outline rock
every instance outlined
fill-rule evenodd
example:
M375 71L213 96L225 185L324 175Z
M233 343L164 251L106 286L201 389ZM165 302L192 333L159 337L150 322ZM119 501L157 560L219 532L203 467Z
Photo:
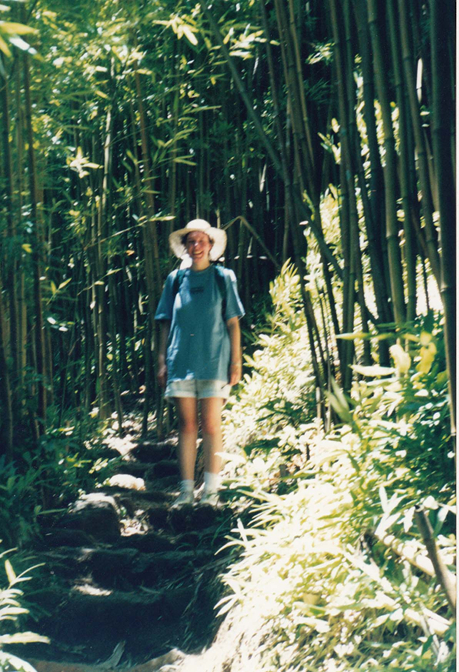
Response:
M175 440L167 440L169 441L155 442L141 442L130 451L130 455L140 462L154 463L163 459L169 459L173 454L175 450L177 441Z
M88 534L94 539L103 542L110 542L114 541L120 537L120 530L119 513L114 498L100 493L92 493L83 496L71 505L70 510L59 520L59 527L69 530L79 530Z
M55 647L58 641L60 649L64 651L84 643L85 662L105 660L112 654L115 643L126 641L126 652L129 658L134 654L144 659L165 653L165 642L171 638L171 625L177 630L176 624L165 623L163 606L164 598L162 593L139 594L138 592L100 592L94 593L74 590L67 596L58 613L42 619L39 632L51 638Z
M140 491L145 489L145 484L144 480L133 475L124 473L120 473L113 476L109 479L108 484L109 487L115 487L131 489Z

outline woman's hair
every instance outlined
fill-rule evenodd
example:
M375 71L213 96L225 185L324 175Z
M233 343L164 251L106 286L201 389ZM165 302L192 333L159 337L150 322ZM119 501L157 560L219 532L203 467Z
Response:
M190 232L183 235L182 235L181 239L181 243L185 248L188 235L192 232L190 230ZM213 238L206 233L205 235L207 235L212 245L214 245L215 240L214 242Z

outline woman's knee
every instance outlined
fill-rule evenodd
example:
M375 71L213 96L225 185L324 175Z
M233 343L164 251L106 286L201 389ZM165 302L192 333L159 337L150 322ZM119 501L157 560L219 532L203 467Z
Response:
M195 399L183 398L176 399L176 401L179 430L182 433L192 434L193 433L197 433L198 429L197 407Z
M184 417L179 417L179 431L182 433L193 434L198 432L198 424L196 418Z
M222 401L219 399L204 399L201 403L201 426L203 434L212 435L217 435L221 433L221 419Z
M221 432L221 419L220 415L209 415L203 414L201 420L201 428L203 434L212 435L219 435Z

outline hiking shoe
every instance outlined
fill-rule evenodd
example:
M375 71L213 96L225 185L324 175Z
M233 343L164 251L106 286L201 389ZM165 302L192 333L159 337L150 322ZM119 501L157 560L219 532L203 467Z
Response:
M205 491L200 500L200 504L202 504L209 505L213 507L217 507L219 504L219 497L218 492L214 492L206 493Z
M184 505L189 505L193 504L194 498L194 491L182 491L170 508L175 509L179 508Z

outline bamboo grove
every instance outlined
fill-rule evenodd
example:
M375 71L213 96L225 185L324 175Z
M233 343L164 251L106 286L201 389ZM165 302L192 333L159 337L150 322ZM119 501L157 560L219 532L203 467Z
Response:
M145 423L154 407L162 418L161 398L155 384L155 307L166 275L172 268L166 241L171 230L198 215L228 230L229 245L224 263L235 270L249 316L256 316L258 300L284 261L290 257L299 269L314 372L321 400L331 374L348 390L355 358L366 364L388 362L387 340L367 340L359 351L352 340L336 338L356 330L377 335L410 324L417 315L419 297L432 277L441 292L452 405L454 409L455 333L455 70L454 3L416 0L311 0L252 0L247 2L75 0L17 2L5 0L0 9L1 188L0 358L1 448L7 456L28 442L38 442L48 429L77 424L92 413L105 420L115 413L122 428L125 397L144 395ZM317 248L323 299L321 312L314 299L306 259L310 245ZM339 227L331 230L323 208L325 198L336 203Z

